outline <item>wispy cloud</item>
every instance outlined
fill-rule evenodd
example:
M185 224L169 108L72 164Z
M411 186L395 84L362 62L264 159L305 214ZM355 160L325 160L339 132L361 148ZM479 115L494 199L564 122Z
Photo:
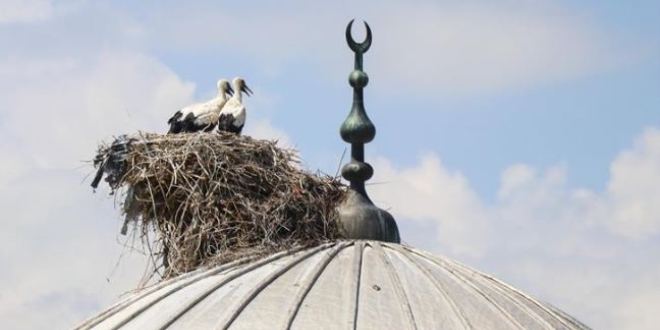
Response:
M486 5L446 5L427 3L393 8L387 16L390 20L382 23L381 33L388 39L382 41L380 52L387 56L374 58L391 81L399 81L414 85L422 94L433 90L448 93L460 93L475 94L524 88L591 74L618 64L617 57L622 53L614 48L616 41L610 39L595 26L578 15L542 7L532 9L518 6ZM417 17L413 21L407 17Z
M53 5L51 0L3 0L0 4L0 24L7 23L30 23L46 19L52 15L54 10Z
M417 92L420 96L431 92L452 95L469 95L498 92L541 85L596 73L614 68L635 56L640 49L608 33L586 17L555 5L546 4L526 5L518 1L456 3L427 1L375 3L370 1L350 4L351 12L346 10L347 3L341 1L330 4L295 3L296 10L291 10L292 2L279 6L256 7L237 15L243 8L222 4L207 4L187 7L182 15L179 8L164 8L152 14L145 27L163 48L168 45L179 50L218 51L244 55L275 66L303 59L321 64L333 78L345 65L336 59L343 59L344 39L337 33L352 15L362 14L377 31L370 58L368 71L373 75L388 76L376 87L394 91ZM355 35L363 35L361 24L355 24Z

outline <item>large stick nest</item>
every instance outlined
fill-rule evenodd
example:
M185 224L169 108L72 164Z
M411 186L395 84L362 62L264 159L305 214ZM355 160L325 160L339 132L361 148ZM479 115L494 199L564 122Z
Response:
M337 206L344 198L346 190L336 178L308 173L300 169L295 151L278 147L275 142L230 134L204 133L166 135L141 133L134 136L120 136L110 145L100 145L94 164L98 171L92 185L96 189L104 173L112 194L119 192L125 199L122 208L127 220L146 241L150 232L155 231L156 244L152 248L152 256L156 263L156 270L165 279L196 269L201 266L226 262L246 255L267 254L300 245L309 246L340 238L337 222ZM121 231L126 234L126 225Z

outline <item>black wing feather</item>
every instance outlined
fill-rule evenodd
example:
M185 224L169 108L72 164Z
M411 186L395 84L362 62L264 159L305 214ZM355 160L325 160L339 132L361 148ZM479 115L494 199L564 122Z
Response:
M170 130L169 128L168 134L174 134L182 132L183 126L181 122L180 119L183 115L181 111L177 111L168 121L167 123L170 124Z
M243 127L244 126L236 126L232 123L234 123L234 116L231 114L221 114L218 121L218 130L221 131L232 132L230 133L240 134Z

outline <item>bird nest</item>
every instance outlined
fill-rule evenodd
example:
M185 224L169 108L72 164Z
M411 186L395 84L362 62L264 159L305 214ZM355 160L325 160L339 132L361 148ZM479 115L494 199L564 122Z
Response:
M98 173L91 185L96 189L104 173L112 194L124 197L121 209L127 219L121 232L125 235L129 227L149 245L156 271L164 280L202 266L219 264L249 255L263 255L302 245L309 246L341 238L338 223L337 207L347 192L337 178L309 173L300 168L295 150L279 148L274 141L261 140L225 133L201 133L166 135L141 133L133 136L120 136L109 145L100 145L94 163Z

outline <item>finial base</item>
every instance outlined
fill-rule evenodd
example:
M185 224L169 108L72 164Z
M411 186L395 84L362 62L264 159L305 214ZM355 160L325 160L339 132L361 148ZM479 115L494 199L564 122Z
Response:
M365 239L396 243L400 243L400 238L397 224L394 219L388 212L377 207L366 197L352 189L348 188L346 199L338 208L341 229L346 237L352 239Z

